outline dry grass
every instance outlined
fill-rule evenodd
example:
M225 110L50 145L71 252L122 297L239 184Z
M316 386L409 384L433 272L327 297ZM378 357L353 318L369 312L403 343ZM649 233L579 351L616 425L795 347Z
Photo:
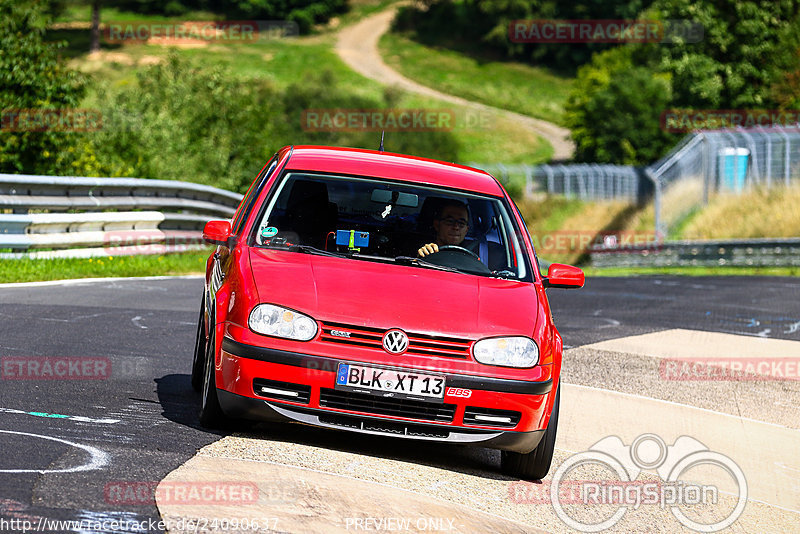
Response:
M518 205L527 223L540 259L550 262L577 264L583 263L586 259L587 246L592 243L602 242L603 233L615 231L627 231L637 211L636 207L626 202L607 202L585 203L578 201L568 201L558 197L551 197L541 201L525 200Z
M668 227L672 227L677 224L688 214L702 205L703 193L703 180L701 176L696 178L688 178L673 184L665 189L662 200L662 213L663 219Z
M716 239L739 238L780 237L800 237L800 187L795 186L789 188L781 187L768 190L759 189L740 195L718 195L710 200L709 205L688 222L681 233L682 239Z

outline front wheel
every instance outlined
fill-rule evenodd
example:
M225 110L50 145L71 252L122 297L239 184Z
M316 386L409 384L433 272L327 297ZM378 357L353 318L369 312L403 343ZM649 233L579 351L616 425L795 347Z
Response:
M218 400L215 378L215 329L213 323L210 327L208 341L205 353L205 369L203 374L202 393L202 402L199 417L201 425L208 428L219 428L224 424L225 417Z
M204 367L206 356L207 339L205 335L204 320L204 312L205 298L202 300L200 310L200 315L198 321L191 374L191 385L194 390L198 392L202 391L204 376Z
M504 473L524 479L541 480L547 475L551 464L555 445L560 399L560 386L556 393L553 408L548 425L544 435L536 448L528 453L518 453L510 451L501 451L501 465Z

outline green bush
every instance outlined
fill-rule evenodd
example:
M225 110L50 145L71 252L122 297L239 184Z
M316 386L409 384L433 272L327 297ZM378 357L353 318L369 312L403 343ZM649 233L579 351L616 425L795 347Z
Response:
M660 120L661 112L668 107L670 99L670 85L668 76L655 74L645 67L634 65L629 48L621 47L596 54L591 63L580 68L575 84L565 107L565 122L571 130L576 146L575 158L580 161L626 164L647 164L659 158L665 148L674 144L678 138L665 132L661 127Z
M308 33L314 24L326 23L330 18L347 11L349 7L347 0L237 0L231 1L209 0L172 0L165 2L158 0L117 0L113 5L123 10L146 14L161 14L171 16L178 16L193 10L204 10L222 15L229 19L251 19L276 21L285 20L297 22L301 33Z
M8 123L7 119L19 110L42 110L57 109L70 110L76 107L83 96L85 81L78 73L67 68L57 57L57 46L43 41L44 18L39 5L6 0L0 0L0 110L7 116L3 123L5 131L0 131L0 172L44 174L67 172L70 167L70 159L80 142L81 134L70 131L15 131L20 127Z
M186 180L243 192L270 156L281 147L290 144L323 144L378 149L380 132L313 132L304 130L301 120L303 111L309 109L375 109L395 106L398 96L390 90L379 100L355 96L337 87L336 78L329 72L307 77L281 91L264 80L243 80L233 77L221 67L207 68L172 54L165 63L152 66L139 74L137 82L115 92L101 91L104 129L90 138L89 146L84 147L77 165L82 170L100 175ZM451 133L443 131L386 133L386 150L454 161L459 147Z
M98 173L106 175L185 180L241 191L271 154L263 143L271 119L270 110L279 98L276 90L266 82L258 81L242 82L229 75L222 68L204 69L173 54L162 64L154 65L138 74L136 82L114 93L100 88L101 109L104 119L104 128L91 138L91 148L99 164Z

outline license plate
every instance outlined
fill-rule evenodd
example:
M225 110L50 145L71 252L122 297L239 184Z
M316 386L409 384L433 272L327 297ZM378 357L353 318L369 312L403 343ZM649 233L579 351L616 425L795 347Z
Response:
M339 363L335 386L335 389L372 394L384 397L412 399L443 402L445 387L445 376L431 375L412 371L367 367L359 365Z

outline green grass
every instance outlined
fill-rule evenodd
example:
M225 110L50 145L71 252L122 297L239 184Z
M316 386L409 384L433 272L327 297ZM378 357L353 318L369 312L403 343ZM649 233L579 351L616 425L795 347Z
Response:
M378 100L386 90L383 86L356 73L343 63L333 49L334 35L327 35L259 42L225 43L212 43L206 46L179 48L146 44L103 45L101 57L88 57L88 30L50 30L47 35L50 40L67 40L69 44L61 53L70 59L70 65L90 75L97 82L112 90L134 82L138 72L145 68L147 63L164 59L172 49L207 66L223 66L234 76L244 79L267 79L280 88L302 81L305 76L327 70L332 72L339 86L350 94ZM507 119L487 117L481 125L465 126L460 118L475 112L433 99L402 93L395 108L454 109L457 119L457 125L452 132L459 147L456 162L479 161L534 164L546 162L552 155L552 147L543 139L529 132L521 132L515 124ZM81 105L90 108L96 105L98 96L94 85ZM386 148L391 151L391 133L387 133ZM293 139L285 139L283 144L291 144Z
M547 70L522 63L491 60L449 49L424 45L412 40L408 36L394 33L386 33L380 42L381 53L386 63L407 77L437 90L496 107L513 111L563 125L563 106L572 84L571 79L556 75Z
M204 273L205 263L210 251L161 255L124 256L89 258L21 259L5 259L0 262L0 283L5 283L70 279L105 277L129 277L192 274Z
M612 276L616 277L623 276L660 275L703 276L800 276L800 267L660 267L646 268L642 267L620 268L600 268L588 267L583 269L587 277L594 276Z

